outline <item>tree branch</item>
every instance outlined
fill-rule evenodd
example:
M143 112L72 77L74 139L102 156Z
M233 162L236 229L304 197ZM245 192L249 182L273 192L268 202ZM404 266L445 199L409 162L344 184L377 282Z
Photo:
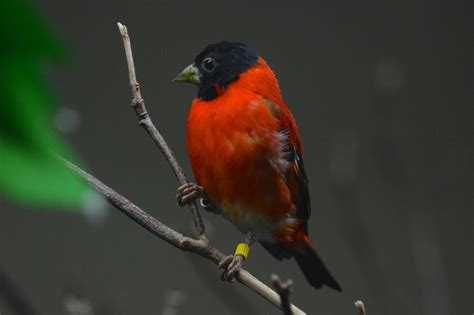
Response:
M293 315L293 313L291 309L291 305L289 297L292 289L293 283L291 279L287 280L286 282L282 282L277 274L272 274L271 277L273 285L275 288L276 292L280 295L281 307L282 310L284 315Z
M187 179L182 168L177 161L172 151L162 136L154 125L146 109L144 100L142 97L140 87L137 81L130 39L126 26L119 23L117 24L122 37L125 51L128 68L131 92L133 97L132 102L132 106L139 120L139 125L144 128L151 137L167 160L173 171L180 185L187 183ZM188 204L193 218L193 222L199 238L206 239L205 229L202 218L199 212L196 202Z
M200 246L203 241L193 239L185 236L177 232L153 217L134 204L126 198L109 187L93 176L67 160L63 159L66 166L83 179L107 200L108 202L148 231L174 246L184 250L189 250Z

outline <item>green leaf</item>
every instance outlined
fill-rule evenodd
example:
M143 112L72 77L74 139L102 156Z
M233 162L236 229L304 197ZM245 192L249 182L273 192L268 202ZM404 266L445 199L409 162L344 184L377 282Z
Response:
M87 188L85 184L73 175L56 159L55 154L71 158L70 151L52 125L54 110L53 99L43 77L44 67L48 62L57 61L64 55L64 50L58 40L52 36L52 32L37 14L29 2L24 0L1 0L0 5L0 193L15 200L44 206L75 207L82 202Z

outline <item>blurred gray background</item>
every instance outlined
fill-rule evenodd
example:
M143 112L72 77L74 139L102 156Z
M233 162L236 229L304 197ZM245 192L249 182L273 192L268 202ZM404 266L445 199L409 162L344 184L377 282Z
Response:
M55 122L93 174L169 225L183 232L192 232L189 212L175 205L176 179L158 151L137 124L131 108L123 46L115 24L118 20L127 25L131 34L138 76L150 114L191 177L185 149L185 119L196 87L171 83L171 79L208 43L223 40L244 41L260 53L277 73L285 100L294 114L302 134L313 209L309 230L323 257L345 291L341 294L325 289L317 291L309 286L294 261L277 262L257 244L245 267L268 284L271 271L295 281L292 301L310 314L355 314L353 301L363 299L370 314L473 314L473 306L472 103L472 28L469 1L332 1L326 0L294 2L272 1L174 1L170 0L112 1L68 1L38 0L37 5L71 50L71 62L47 71L57 96L58 112ZM66 314L72 298L89 300L98 314L279 314L275 308L239 284L220 283L218 270L208 262L167 245L109 206L97 204L84 215L42 211L0 200L0 270L39 314ZM205 213L213 243L228 254L243 237L230 223L214 215ZM14 314L5 301L0 297L0 313Z

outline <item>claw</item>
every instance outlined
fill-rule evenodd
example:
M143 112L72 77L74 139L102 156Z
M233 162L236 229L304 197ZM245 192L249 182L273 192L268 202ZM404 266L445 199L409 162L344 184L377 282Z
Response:
M218 269L223 269L227 267L232 261L234 257L233 255L228 255L230 256L226 256L218 265Z
M235 282L236 278L235 277L240 271L242 267L243 257L239 255L235 256L231 255L225 258L219 263L218 268L220 269L224 269L223 274L222 272L221 279L224 281Z
M177 188L179 189L177 189L176 199L179 206L183 206L190 203L199 198L203 195L204 191L202 187L196 184L192 183L187 183Z

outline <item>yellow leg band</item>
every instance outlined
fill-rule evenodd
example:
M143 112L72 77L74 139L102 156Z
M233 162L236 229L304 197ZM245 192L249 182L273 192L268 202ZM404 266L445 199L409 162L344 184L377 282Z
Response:
M241 256L246 260L248 256L250 248L247 244L243 243L239 243L236 248L234 255L235 256L239 255Z

